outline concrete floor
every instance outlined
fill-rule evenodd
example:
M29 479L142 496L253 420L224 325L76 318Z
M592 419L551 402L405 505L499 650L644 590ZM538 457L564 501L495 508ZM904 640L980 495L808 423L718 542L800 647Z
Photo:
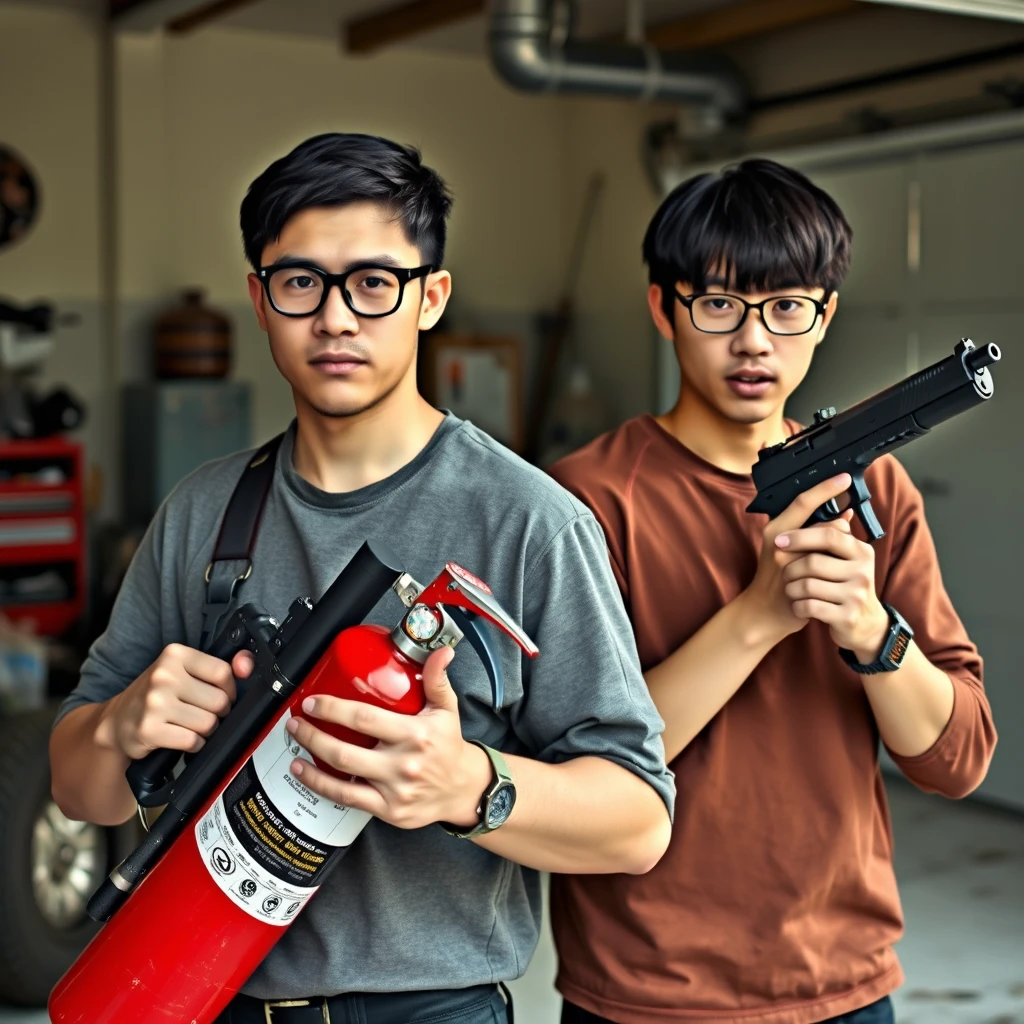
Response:
M908 982L895 996L898 1024L1024 1024L1024 816L1007 814L969 801L955 803L922 794L898 779L889 785L896 840L896 860L908 930L899 950ZM513 986L520 1024L557 1024L559 1003L551 985L556 963L549 936L545 936L526 976ZM0 1009L1 1024L47 1024L46 1012Z

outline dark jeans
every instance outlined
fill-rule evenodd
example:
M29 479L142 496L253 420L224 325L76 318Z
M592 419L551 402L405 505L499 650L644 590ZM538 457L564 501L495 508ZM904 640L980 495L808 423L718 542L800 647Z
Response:
M891 1002L887 996L877 1002L858 1010L821 1022L821 1024L894 1024L895 1019ZM561 1019L561 1024L615 1024L608 1019L591 1013L564 1001Z
M214 1024L267 1024L268 1019L274 1024L340 1024L512 1024L511 1011L497 986L488 985L460 990L441 990L424 992L349 994L332 997L326 1000L328 1016L324 1012L325 999L310 999L310 1006L272 1008L268 1018L263 1001L242 995L237 996Z

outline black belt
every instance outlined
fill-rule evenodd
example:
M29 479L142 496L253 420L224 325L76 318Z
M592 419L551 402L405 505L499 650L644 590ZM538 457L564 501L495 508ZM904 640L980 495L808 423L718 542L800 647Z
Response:
M426 992L345 994L331 997L313 997L284 1000L261 1000L239 993L215 1024L349 1024L354 1021L364 1021L368 1024L405 1024L410 1020L435 1018L438 1013L448 1014L471 1010L478 1005L482 1010L494 996L497 988L506 1004L508 1024L513 1024L512 997L503 983L461 989L435 990Z

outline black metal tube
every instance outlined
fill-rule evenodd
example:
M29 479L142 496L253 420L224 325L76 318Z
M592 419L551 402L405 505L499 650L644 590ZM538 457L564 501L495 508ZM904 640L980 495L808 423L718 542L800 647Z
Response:
M104 881L90 899L86 909L89 917L98 922L104 923L122 906L134 888L157 862L164 851L181 832L187 820L187 816L167 807L156 820L142 841Z
M280 654L277 665L288 680L300 681L316 663L339 632L362 621L403 572L399 559L385 544L367 541L359 549L343 571L315 605L307 620L294 638Z

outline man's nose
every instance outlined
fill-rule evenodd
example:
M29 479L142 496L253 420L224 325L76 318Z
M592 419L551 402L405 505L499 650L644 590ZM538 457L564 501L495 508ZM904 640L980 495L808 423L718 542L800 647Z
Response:
M759 310L750 309L744 322L733 336L731 348L735 354L762 355L772 354L774 348L773 337L765 326Z
M348 306L344 300L340 285L332 285L329 290L325 302L318 315L318 326L324 331L333 336L358 333L359 327L359 321L356 315Z

